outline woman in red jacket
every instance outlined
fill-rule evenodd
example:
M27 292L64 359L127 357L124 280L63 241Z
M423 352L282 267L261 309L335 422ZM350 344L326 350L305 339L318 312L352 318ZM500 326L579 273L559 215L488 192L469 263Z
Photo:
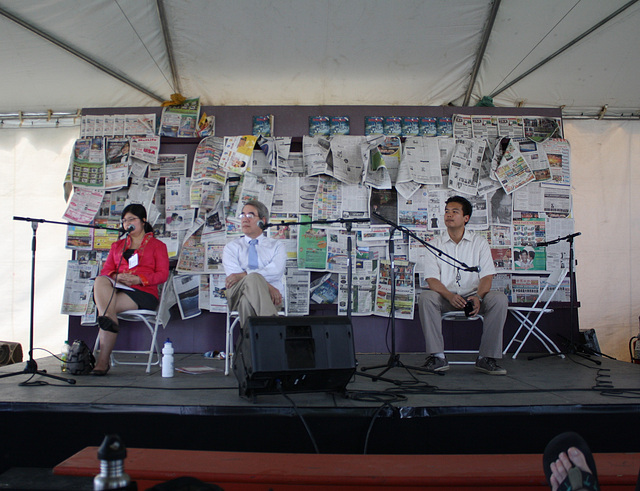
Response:
M152 227L147 221L146 209L141 204L130 204L122 211L122 225L124 230L128 232L127 236L113 243L100 275L94 282L94 298L98 314L100 345L100 352L92 375L106 375L110 367L110 355L114 347L119 329L117 313L127 310L144 309L155 310L159 302L158 287L167 280L169 272L169 260L166 245L154 237Z

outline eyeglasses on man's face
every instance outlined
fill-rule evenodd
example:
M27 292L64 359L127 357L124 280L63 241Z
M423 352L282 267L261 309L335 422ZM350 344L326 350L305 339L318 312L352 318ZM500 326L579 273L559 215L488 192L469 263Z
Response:
M246 213L242 212L239 216L241 219L244 218L252 219L257 216L254 213L250 212Z

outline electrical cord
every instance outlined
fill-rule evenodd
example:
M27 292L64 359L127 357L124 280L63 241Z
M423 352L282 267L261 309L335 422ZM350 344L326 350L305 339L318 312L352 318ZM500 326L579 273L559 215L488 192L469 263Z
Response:
M122 253L115 271L114 283L110 298L105 309L105 313L107 312L114 297L117 290L117 281L120 267L122 263L126 249L126 236L123 245ZM128 231L125 231L125 234L128 238Z
M377 408L372 417L365 436L365 440L363 450L363 454L366 455L368 450L369 440L374 424L377 419L378 415L381 413L384 408L389 408L394 415L398 413L398 409L386 402Z
M282 387L282 383L280 380L276 380L276 385L278 389L285 399L290 402L296 414L301 421L310 439L315 451L318 455L320 452L314 437L305 419L295 403L284 391Z

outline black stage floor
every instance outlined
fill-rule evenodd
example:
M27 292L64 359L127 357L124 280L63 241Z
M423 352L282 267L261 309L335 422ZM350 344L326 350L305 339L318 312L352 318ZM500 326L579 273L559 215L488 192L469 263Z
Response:
M596 357L601 366L576 355L528 360L524 353L515 360L506 357L501 363L508 371L507 376L490 376L477 372L472 365L453 365L444 377L394 367L384 375L391 381L375 381L359 375L350 380L344 393L314 392L310 393L258 394L255 401L240 397L235 375L223 376L224 362L197 355L176 355L176 367L211 366L215 371L196 375L176 372L174 378L162 378L158 366L147 375L142 367L116 365L106 377L74 376L76 383L72 385L39 375L23 374L0 379L0 433L3 437L0 472L12 467L51 467L87 446L99 446L105 434L117 433L129 447L201 450L312 453L436 454L541 453L549 440L561 431L574 430L583 434L595 452L640 452L638 425L640 421L640 365ZM389 355L357 355L360 368L388 364ZM52 357L37 359L38 367L59 376L59 362ZM420 366L424 360L424 354L401 354L399 358L404 365ZM24 370L25 363L0 368L0 375ZM380 370L369 370L365 373L379 374ZM29 380L37 385L21 385Z

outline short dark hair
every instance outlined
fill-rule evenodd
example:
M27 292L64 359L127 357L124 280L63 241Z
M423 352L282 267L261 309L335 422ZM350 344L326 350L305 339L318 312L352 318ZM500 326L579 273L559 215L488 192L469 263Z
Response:
M444 203L446 204L453 203L457 203L462 205L463 211L463 215L471 217L473 208L470 202L465 198L461 196L452 196Z
M269 216L269 212L266 206L261 202L257 200L250 200L244 203L243 207L249 205L255 207L258 212L258 217L264 221L264 223L268 223Z

